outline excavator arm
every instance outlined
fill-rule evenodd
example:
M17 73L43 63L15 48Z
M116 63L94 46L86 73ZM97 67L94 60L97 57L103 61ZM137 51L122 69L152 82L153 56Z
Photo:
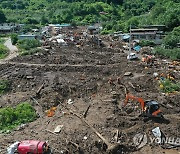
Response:
M124 101L124 106L126 106L129 100L129 99L138 101L139 102L141 106L141 110L144 111L145 111L145 104L144 100L140 97L136 97L130 94L126 94L125 103Z
M161 109L160 111L159 106L157 102L155 101L146 101L146 102L140 97L136 97L128 93L127 92L126 97L124 102L124 106L126 106L129 100L129 99L137 101L140 103L142 112L144 116L150 117L154 117L163 118L162 114L161 113Z

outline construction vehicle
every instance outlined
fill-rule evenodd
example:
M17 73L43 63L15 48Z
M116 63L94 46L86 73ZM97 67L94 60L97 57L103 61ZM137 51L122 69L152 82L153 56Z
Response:
M163 118L163 116L161 110L159 109L160 107L158 103L159 102L153 101L155 100L144 101L143 98L139 97L136 97L130 94L127 94L126 97L124 104L124 106L126 106L128 102L129 99L135 100L139 102L141 106L142 115L141 113L140 117L141 116L149 118Z
M51 154L51 150L50 149L46 142L42 141L32 140L24 140L26 141L17 142L12 145L8 148L8 154Z
M147 64L152 64L154 61L154 56L148 55L144 55L142 58L142 62L146 63Z

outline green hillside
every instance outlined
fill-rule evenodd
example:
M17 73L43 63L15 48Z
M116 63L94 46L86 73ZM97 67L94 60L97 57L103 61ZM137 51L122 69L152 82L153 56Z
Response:
M178 27L180 24L180 4L178 0L123 0L103 0L99 1L91 0L38 0L13 0L13 4L11 0L1 0L0 3L1 11L0 12L0 16L2 16L2 11L3 11L6 17L8 22L12 22L23 23L28 24L43 25L47 23L74 23L80 25L90 24L98 22L102 23L104 28L104 32L118 31L119 30L127 31L130 24L135 27L143 25L156 24L165 24L168 31L172 31L174 27ZM4 22L4 18L0 17L0 22ZM100 14L100 12L104 12L104 14Z

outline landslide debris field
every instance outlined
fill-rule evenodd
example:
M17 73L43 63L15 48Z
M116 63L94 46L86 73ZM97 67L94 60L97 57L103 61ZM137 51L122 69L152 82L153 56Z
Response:
M141 61L127 61L126 57L127 53L122 49L117 47L114 49L106 47L99 47L88 40L83 40L83 47L78 47L74 44L63 46L50 45L53 47L47 51L43 51L34 55L20 56L5 62L0 65L0 78L10 81L11 85L10 90L7 94L0 96L1 107L14 106L21 102L30 102L36 110L39 116L36 121L28 124L22 128L12 131L8 134L0 134L0 147L1 153L11 144L17 141L27 140L31 139L36 140L46 140L55 153L66 153L73 154L77 153L92 154L108 153L107 149L112 145L119 144L118 149L113 153L119 153L150 154L154 153L161 154L171 152L176 153L180 150L176 146L173 151L166 150L156 143L151 143L148 139L148 143L139 150L133 142L133 137L138 133L145 133L149 136L153 137L152 128L159 127L166 137L172 137L176 138L180 137L180 93L166 95L161 92L159 86L159 81L152 76L155 71L159 74L175 70L174 75L176 81L180 80L179 66L169 67L172 61L157 58L152 66L141 63ZM127 106L123 108L123 104L125 99L125 90L122 85L126 86L131 94L138 97L142 97L145 100L156 100L159 104L164 116L167 120L166 122L162 121L155 121L151 120L144 122L142 118L138 118L140 111L140 107L138 102L130 100ZM46 114L46 110L56 106L55 116L49 117ZM106 146L93 130L91 126L104 137L110 145ZM59 125L63 125L61 129L60 133L53 133L54 129ZM123 75L127 72L133 73L128 76ZM167 148L172 145L166 144L162 147ZM85 121L81 120L79 117L85 118ZM86 121L90 127L85 123Z

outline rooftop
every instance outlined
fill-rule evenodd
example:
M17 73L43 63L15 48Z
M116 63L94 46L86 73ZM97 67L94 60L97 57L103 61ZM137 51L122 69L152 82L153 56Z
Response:
M158 29L157 28L147 29L142 28L140 29L131 29L131 32L134 32L139 31L137 32L144 31L158 31Z
M11 30L12 28L13 27L7 26L0 26L0 30Z
M153 31L152 32L148 32L143 31L139 32L134 32L130 34L133 35L137 35L146 34L153 35L157 34L157 33Z
M49 24L49 26L56 27L69 27L71 25L69 24Z
M164 25L145 25L142 27L167 27Z
M23 34L21 35L17 35L20 37L33 37L37 35L29 34Z

